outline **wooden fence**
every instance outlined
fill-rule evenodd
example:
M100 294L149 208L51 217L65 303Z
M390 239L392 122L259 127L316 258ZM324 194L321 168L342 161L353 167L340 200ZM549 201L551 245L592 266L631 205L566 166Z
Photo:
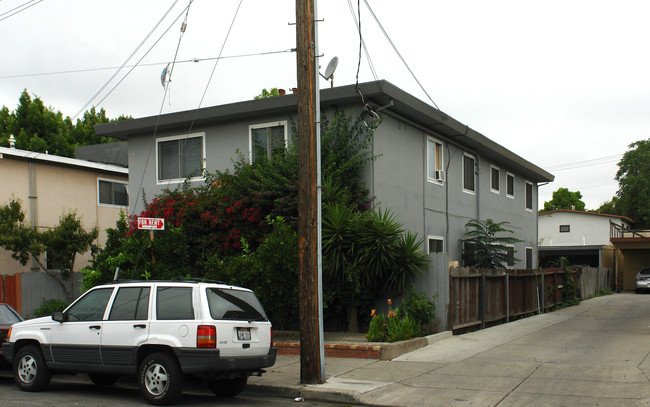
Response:
M562 292L564 271L560 269L526 270L485 270L470 268L451 268L450 273L450 305L449 328L453 331L481 328L502 323L537 313L541 313L553 309L563 302ZM614 284L613 271L606 269L574 267L570 273L578 287L580 298L585 299L593 296L604 289L612 289Z

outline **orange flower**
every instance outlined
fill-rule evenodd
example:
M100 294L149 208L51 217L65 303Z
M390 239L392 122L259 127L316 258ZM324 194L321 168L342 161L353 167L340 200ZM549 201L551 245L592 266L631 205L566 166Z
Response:
M390 306L392 303L391 299L388 299L387 304Z
M376 311L377 310L373 309L371 311L371 317L374 317L376 315Z

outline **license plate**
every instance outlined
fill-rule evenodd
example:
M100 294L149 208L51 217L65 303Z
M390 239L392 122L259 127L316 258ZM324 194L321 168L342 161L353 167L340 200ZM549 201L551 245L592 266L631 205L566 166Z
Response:
M250 328L237 328L237 337L239 341L250 341L251 339L251 335Z

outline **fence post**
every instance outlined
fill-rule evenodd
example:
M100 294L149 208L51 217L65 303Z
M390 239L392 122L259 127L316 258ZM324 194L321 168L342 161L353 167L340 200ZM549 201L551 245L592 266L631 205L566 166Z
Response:
M545 297L545 282L544 269L540 269L541 273L541 288L542 308L542 312L544 313L546 312Z
M486 288L485 289L486 282L486 278L484 273L481 273L480 294L480 307L481 325L481 329L485 328L486 303L486 292L485 294Z
M505 283L506 301L506 323L510 323L509 312L509 304L510 300L509 287L509 275L506 271Z

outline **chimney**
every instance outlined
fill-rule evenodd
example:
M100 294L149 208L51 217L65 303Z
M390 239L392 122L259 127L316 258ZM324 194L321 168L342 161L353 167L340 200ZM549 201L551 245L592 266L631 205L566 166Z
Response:
M11 134L9 138L9 146L11 149L15 149L15 141L16 141L15 137Z

